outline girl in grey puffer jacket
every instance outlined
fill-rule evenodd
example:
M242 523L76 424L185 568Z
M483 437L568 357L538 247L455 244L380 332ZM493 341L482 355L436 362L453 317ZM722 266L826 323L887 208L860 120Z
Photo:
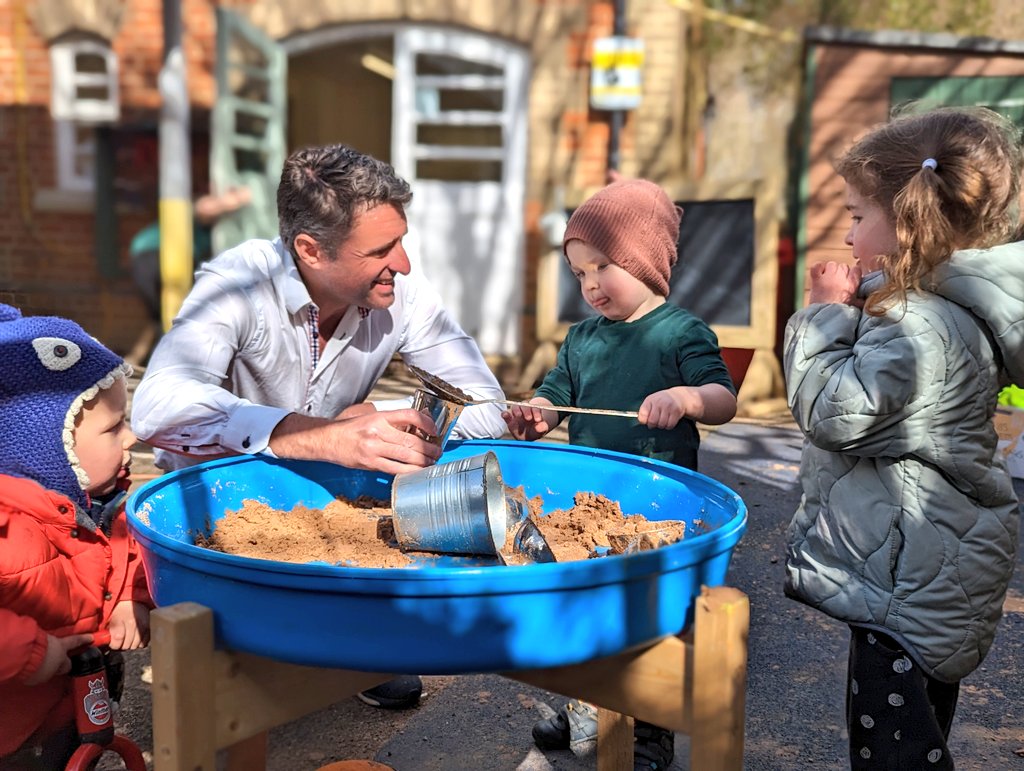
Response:
M1009 382L1024 384L1024 242L1010 243L1018 233L1022 157L1019 134L1008 121L983 108L943 108L899 117L867 134L836 163L844 180L852 223L847 237L856 265L825 263L812 266L809 306L794 315L786 329L785 366L790 407L805 436L801 473L804 496L789 529L786 593L852 626L846 707L852 768L954 768L946 746L961 680L979 665L991 645L1016 557L1020 508L1000 454L992 421L998 391Z

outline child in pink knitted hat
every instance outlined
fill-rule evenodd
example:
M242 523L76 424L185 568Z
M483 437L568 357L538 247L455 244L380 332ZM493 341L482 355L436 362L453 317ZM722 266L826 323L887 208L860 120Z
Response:
M569 441L574 444L641 455L696 470L699 438L696 422L717 425L731 420L736 410L735 390L713 332L701 319L667 301L672 266L676 263L681 211L658 185L640 178L613 182L586 201L571 215L563 239L563 250L585 300L600 315L572 325L560 349L556 363L530 401L533 407L512 406L502 414L514 439L537 440L557 426L562 414L546 408L555 405L638 411L638 419L574 413L569 422ZM637 720L635 753L636 769L666 769L673 757L672 732ZM570 745L570 725L587 724L588 705L575 702L534 726L534 738L540 748L564 748Z

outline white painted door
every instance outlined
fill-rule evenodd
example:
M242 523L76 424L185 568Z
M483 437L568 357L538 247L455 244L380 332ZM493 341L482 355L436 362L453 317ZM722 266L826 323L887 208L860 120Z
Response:
M524 261L523 214L525 188L527 51L496 39L461 31L408 27L396 32L392 127L392 162L397 172L412 184L413 201L408 211L412 243L419 246L421 268L465 330L476 339L485 355L515 355L518 351Z

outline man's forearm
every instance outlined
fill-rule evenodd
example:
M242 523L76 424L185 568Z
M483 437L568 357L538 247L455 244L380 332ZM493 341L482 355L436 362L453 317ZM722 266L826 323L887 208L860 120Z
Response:
M295 413L290 413L279 422L270 435L268 447L276 457L306 460L318 460L330 457L333 453L326 440L328 434L323 429L331 420L305 416Z

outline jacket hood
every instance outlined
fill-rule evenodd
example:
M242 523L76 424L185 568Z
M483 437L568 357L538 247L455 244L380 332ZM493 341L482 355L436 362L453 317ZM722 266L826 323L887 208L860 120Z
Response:
M926 289L968 309L986 324L1003 358L1002 366L1016 385L1024 385L1024 242L1016 242L986 249L958 251L946 262L936 268L924 283Z

